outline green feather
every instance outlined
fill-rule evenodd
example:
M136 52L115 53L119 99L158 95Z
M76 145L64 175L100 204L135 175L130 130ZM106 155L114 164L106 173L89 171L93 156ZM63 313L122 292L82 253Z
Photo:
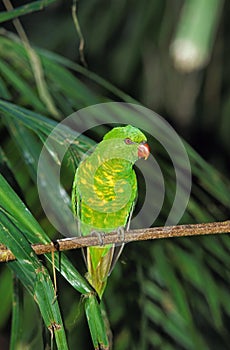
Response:
M79 221L80 231L82 235L87 235L94 231L107 233L126 226L130 212L134 204L137 194L137 182L135 173L132 167L135 162L138 158L138 147L141 142L146 142L146 137L139 129L129 126L114 128L104 136L103 140L98 144L93 153L85 158L80 164L76 172L74 180L72 195L73 210ZM87 247L86 260L88 271L87 278L101 298L104 291L113 260L113 256L115 247L111 245L101 247ZM126 139L130 140L127 145Z

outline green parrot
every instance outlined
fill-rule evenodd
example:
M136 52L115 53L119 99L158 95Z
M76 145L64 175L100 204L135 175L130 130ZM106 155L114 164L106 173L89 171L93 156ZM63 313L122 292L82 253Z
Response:
M82 160L77 169L73 183L72 198L73 211L77 218L79 225L80 234L84 236L95 232L99 235L102 231L104 234L121 229L128 229L129 224L137 195L137 181L135 172L133 168L134 163L140 158L147 159L150 152L146 137L139 129L129 125L122 127L115 127L105 135L102 141L97 145L92 154L88 155ZM113 245L106 245L98 247L87 247L85 253L85 260L88 271L86 277L101 299L107 282L108 276L120 252L115 252L120 248Z

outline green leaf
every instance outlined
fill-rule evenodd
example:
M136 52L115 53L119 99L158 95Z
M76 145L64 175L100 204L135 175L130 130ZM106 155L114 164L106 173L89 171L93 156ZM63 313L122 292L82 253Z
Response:
M0 316L1 314L0 323L0 329L2 328L9 317L10 315L12 300L11 296L12 296L13 285L12 280L12 276L11 272L7 269L1 271L0 276L0 300L5 301L0 304Z
M9 65L2 60L0 60L0 72L1 70L3 76L9 85L9 83L10 83L14 85L14 87L18 93L22 96L27 96L27 97L38 111L44 112L45 114L46 110L44 106L36 94L31 88L28 83L23 80Z
M95 295L91 293L85 296L85 309L88 322L92 339L94 345L94 349L108 350L109 348L109 343L107 338L105 325L104 322L101 311L100 305L99 305Z
M145 306L145 312L149 319L151 320L158 325L162 326L163 329L177 342L183 346L187 349L194 349L192 340L189 338L185 332L181 332L181 328L178 328L178 319L176 323L175 315L171 315L166 317L162 309L156 305L155 305L149 301L146 301ZM150 342L154 343L154 337ZM185 328L183 323L182 321L183 327L184 328Z
M1 175L0 176L0 201L1 205L0 212L2 215L6 215L14 224L22 230L30 242L31 243L37 243L39 242L48 243L51 241L46 234L42 229L38 223L24 204L14 192ZM61 273L69 282L75 288L82 293L89 293L91 290L91 288L87 282L77 271L64 255L62 257L62 263L60 267L58 256L55 255L55 266ZM47 254L48 259L52 262L51 254Z
M54 301L55 294L51 279L45 267L39 262L29 243L26 239L23 234L2 211L0 214L1 221L0 228L0 241L10 249L17 258L17 261L9 264L9 266L17 275L38 304L40 310L45 323L48 328L55 336L58 349L68 349L66 338L58 303Z
M1 12L0 17L0 23L13 19L19 16L25 15L31 13L35 11L41 10L45 7L57 1L58 0L43 0L39 1L40 0L32 2L16 8L10 11L7 11Z
M177 310L180 316L183 319L186 326L187 335L191 338L194 345L194 349L201 347L206 350L207 348L203 340L195 326L193 319L191 310L186 295L185 291L181 284L176 272L173 268L170 261L166 256L162 246L158 246L158 250L155 250L154 258L156 259L160 275L162 279L170 292L171 297L173 298L174 306Z
M11 99L11 95L3 79L0 76L0 97L4 99L9 100Z
M12 314L11 329L10 350L13 350L17 348L17 345L21 339L23 319L22 320L23 311L22 313L23 307L23 300L20 294L20 284L19 280L18 280L15 275L14 282L13 296L12 305Z

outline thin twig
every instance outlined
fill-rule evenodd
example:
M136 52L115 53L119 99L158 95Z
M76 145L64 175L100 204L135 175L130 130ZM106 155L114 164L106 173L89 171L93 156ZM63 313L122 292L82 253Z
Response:
M230 233L230 220L222 222L217 222L198 224L194 224L171 226L159 227L126 231L123 239L115 232L103 235L103 244L129 243L135 241L149 240L166 238L190 236ZM55 251L63 251L91 246L96 246L100 245L101 237L97 237L96 235L87 235L89 236L62 239L46 244L32 244L31 246L35 253L38 255L49 253ZM5 246L0 244L0 262L7 262L15 259L15 256Z
M75 27L79 37L80 42L79 45L79 49L80 59L83 65L83 66L87 68L87 64L84 53L84 48L85 44L84 37L82 33L80 25L78 20L77 13L77 0L73 0L72 7L72 16Z

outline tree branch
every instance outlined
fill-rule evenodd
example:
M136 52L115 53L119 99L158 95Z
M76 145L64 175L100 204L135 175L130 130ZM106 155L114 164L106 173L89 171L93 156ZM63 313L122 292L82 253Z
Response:
M126 231L124 237L124 239L118 235L117 231L101 236L93 234L86 236L62 239L46 244L32 244L31 246L35 253L39 255L57 251L63 251L91 246L101 246L101 238L103 241L103 245L119 243L127 243L135 241L149 240L166 238L190 236L215 234L228 233L230 232L230 220L227 221L198 224L193 224L150 228ZM1 244L0 243L0 262L5 262L17 259L8 248Z

